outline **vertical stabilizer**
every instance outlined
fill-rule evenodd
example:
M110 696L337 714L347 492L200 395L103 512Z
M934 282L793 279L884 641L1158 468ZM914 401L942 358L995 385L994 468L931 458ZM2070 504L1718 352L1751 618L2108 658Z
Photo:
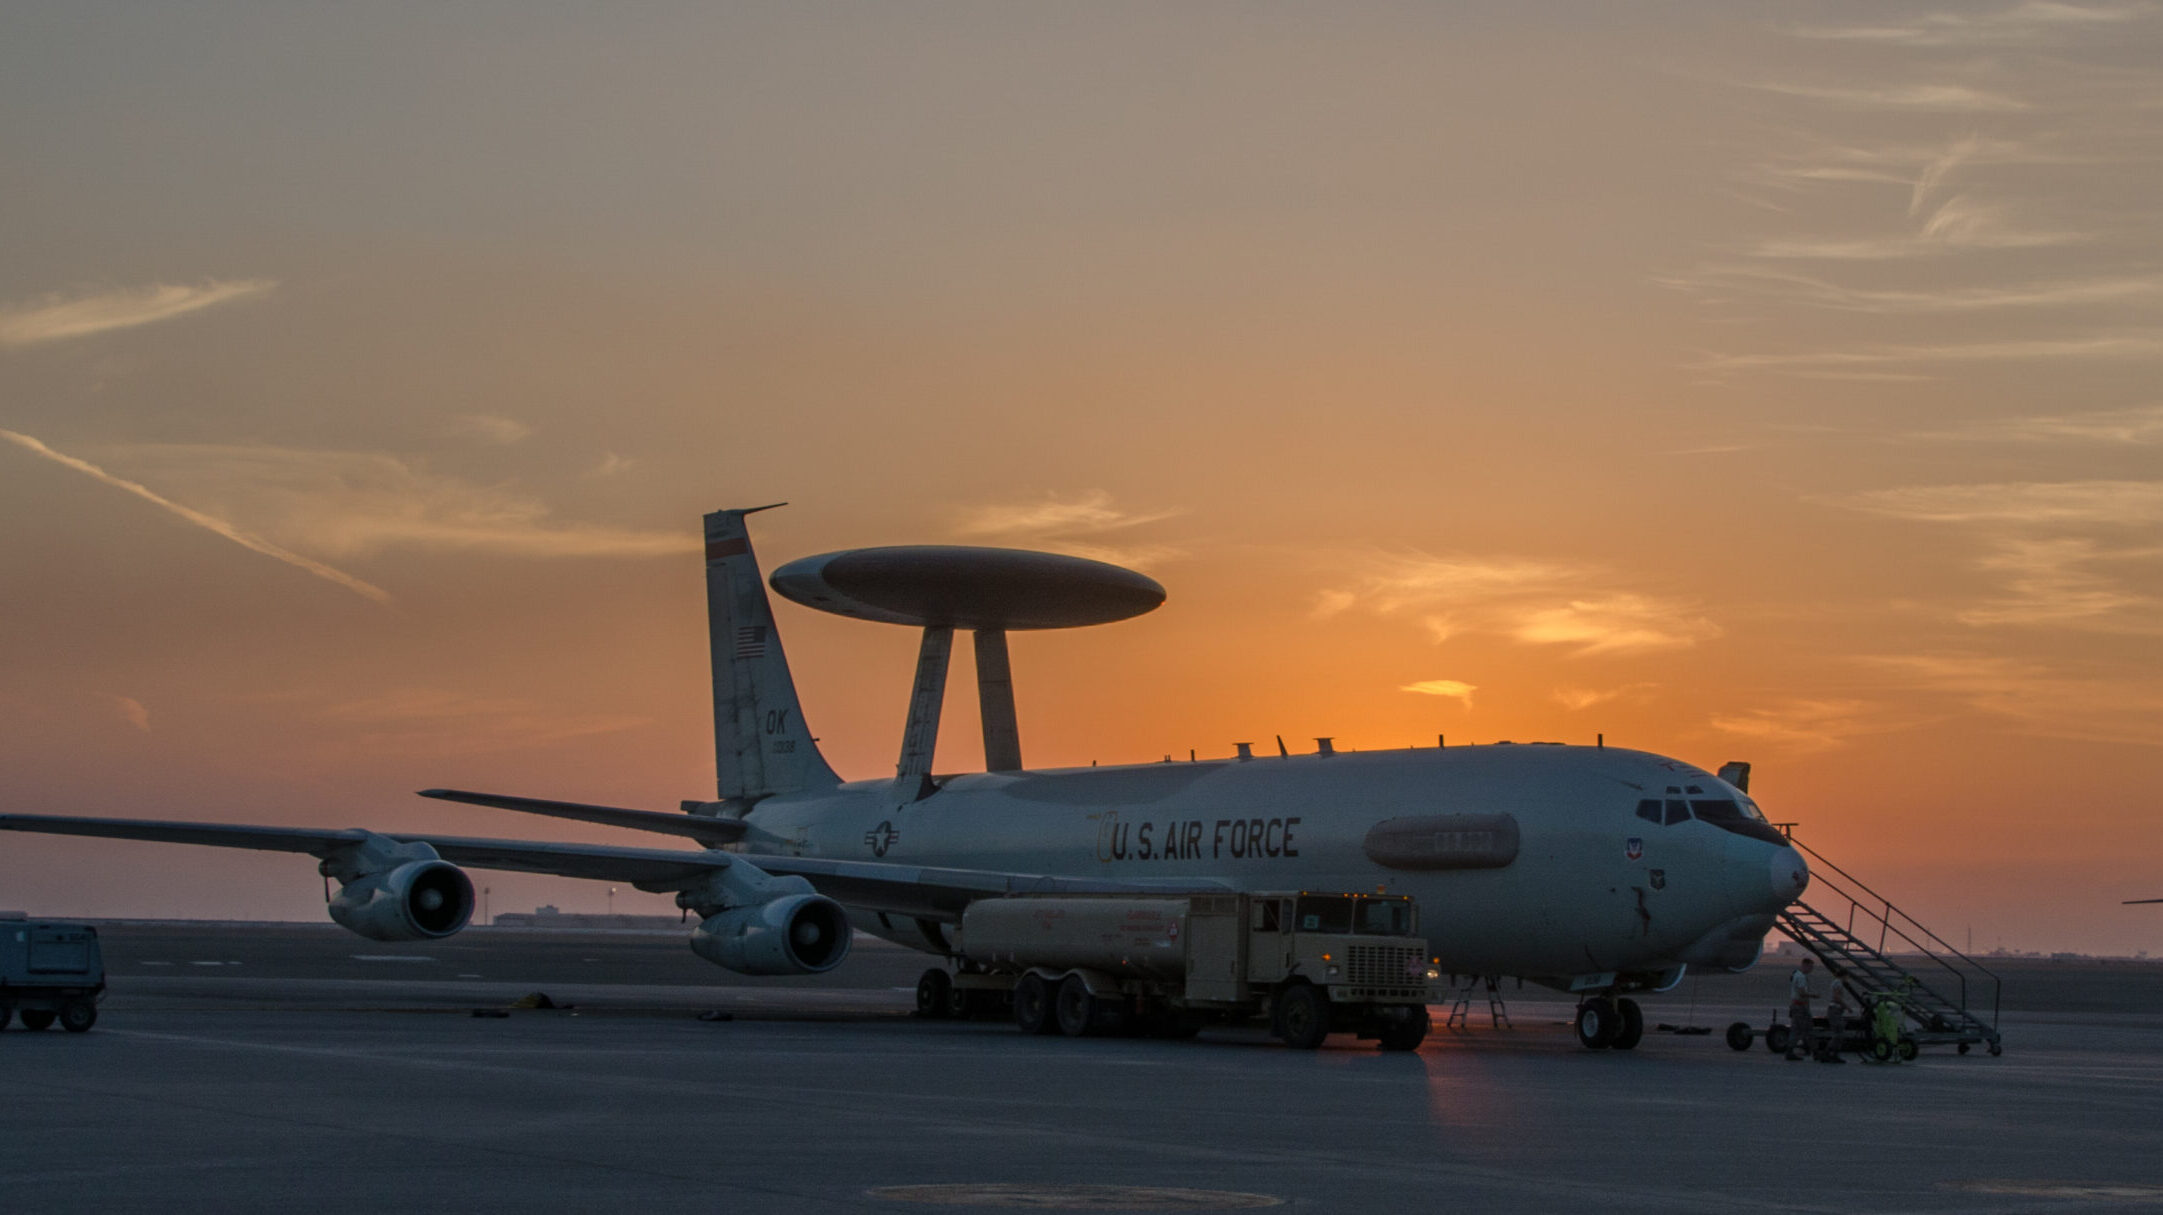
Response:
M705 516L705 548L713 686L718 793L722 799L756 799L778 793L837 785L840 779L820 755L804 720L745 523L745 516L771 507L716 511Z

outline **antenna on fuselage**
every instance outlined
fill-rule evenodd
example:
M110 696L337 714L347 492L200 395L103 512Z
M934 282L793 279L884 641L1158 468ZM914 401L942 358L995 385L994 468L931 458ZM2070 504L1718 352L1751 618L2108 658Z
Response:
M1114 622L1153 610L1167 597L1161 585L1139 573L1110 564L1058 554L1020 550L949 546L907 546L850 550L799 559L776 569L769 582L781 595L806 606L854 618L921 627L922 638L897 772L897 791L911 801L936 791L931 772L955 628L972 630L986 766L992 772L1021 771L1022 763L1006 633L1011 630L1065 628Z

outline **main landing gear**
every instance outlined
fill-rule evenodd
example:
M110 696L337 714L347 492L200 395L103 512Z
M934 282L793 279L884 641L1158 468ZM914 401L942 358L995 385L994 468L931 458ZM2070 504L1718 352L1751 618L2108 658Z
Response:
M1580 1044L1589 1049L1632 1050L1640 1043L1644 1030L1642 1010L1635 1001L1627 997L1594 996L1585 1000L1577 1009L1575 1022Z

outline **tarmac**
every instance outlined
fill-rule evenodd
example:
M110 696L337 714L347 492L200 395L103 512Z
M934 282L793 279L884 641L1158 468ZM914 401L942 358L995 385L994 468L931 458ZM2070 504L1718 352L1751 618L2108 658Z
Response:
M92 1032L0 1033L0 1198L15 1211L415 1209L521 1213L626 1208L729 1212L1304 1209L1313 1211L2066 1212L2163 1209L2163 964L2007 963L2003 1058L1930 1049L1915 1064L1830 1066L1727 1048L1720 1031L1733 1019L1763 1025L1778 1002L1786 966L1769 960L1751 975L1707 977L1645 1001L1648 1024L1707 1027L1710 1034L1650 1033L1635 1052L1587 1052L1576 1046L1566 997L1505 984L1509 1027L1494 1025L1482 997L1467 1028L1438 1028L1417 1054L1384 1054L1344 1037L1313 1053L1287 1050L1254 1029L1209 1029L1197 1041L1031 1038L1000 1022L926 1022L909 1015L923 956L866 941L831 975L783 980L738 978L700 961L676 934L471 930L447 941L385 945L319 926L103 925L111 988ZM570 1008L492 1014L535 990Z

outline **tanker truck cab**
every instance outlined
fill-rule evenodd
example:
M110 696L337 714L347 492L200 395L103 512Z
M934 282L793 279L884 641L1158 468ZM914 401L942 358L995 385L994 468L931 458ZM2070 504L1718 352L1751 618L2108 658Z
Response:
M930 969L919 983L919 1010L929 1016L960 1014L1001 993L1010 993L1015 1021L1028 1033L1078 1035L1130 1032L1190 1038L1208 1022L1233 1023L1267 1015L1273 1034L1298 1049L1317 1048L1331 1032L1350 1032L1390 1050L1414 1050L1426 1035L1429 962L1409 896L1302 892L1227 893L1183 896L1122 895L1026 896L981 900L966 909L960 937L961 975Z

